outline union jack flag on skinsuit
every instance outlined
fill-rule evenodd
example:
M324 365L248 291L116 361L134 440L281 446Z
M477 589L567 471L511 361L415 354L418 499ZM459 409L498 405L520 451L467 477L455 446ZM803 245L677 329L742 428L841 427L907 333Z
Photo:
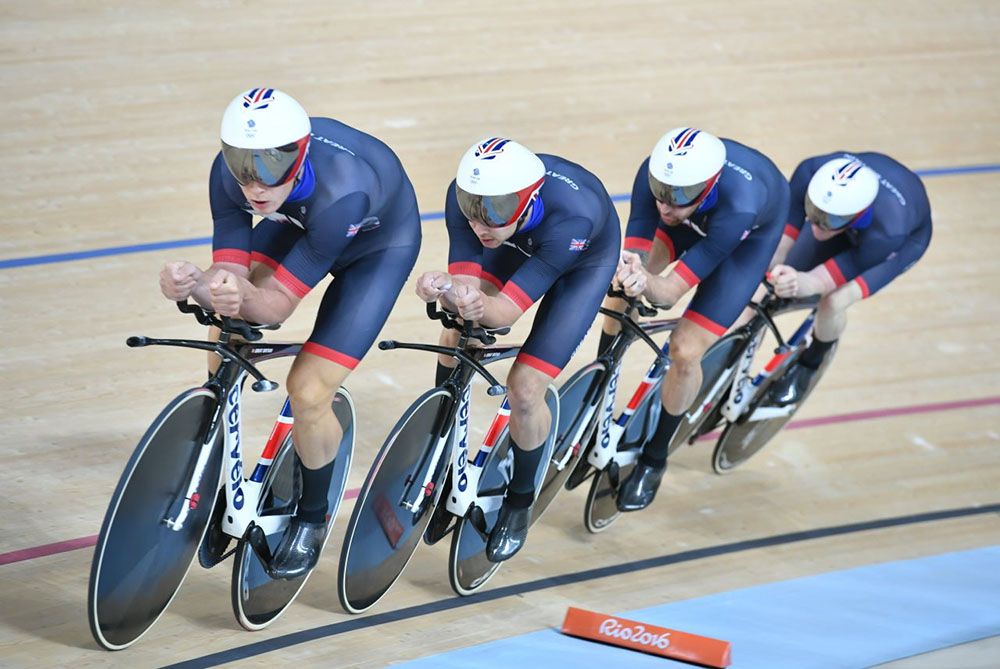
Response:
M251 90L243 96L243 104L244 108L256 110L267 108L269 104L273 99L274 88L269 88L260 87Z
M504 138L491 138L482 142L476 147L475 156L484 160L492 160L503 151L504 146L511 140Z
M570 251L579 252L586 250L589 246L589 239L579 239L573 238L570 243L569 248Z
M350 224L347 230L346 237L352 237L356 236L362 227L362 222L358 222L360 223Z
M695 138L702 131L692 128L685 128L672 138L668 145L668 152L673 155L677 155L681 156L685 155L692 145Z

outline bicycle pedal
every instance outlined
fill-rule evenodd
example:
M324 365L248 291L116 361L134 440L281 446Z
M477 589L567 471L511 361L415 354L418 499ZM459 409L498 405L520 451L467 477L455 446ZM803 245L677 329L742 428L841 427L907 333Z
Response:
M578 460L573 470L567 478L565 485L566 490L571 490L579 486L591 476L596 471L587 461L587 454L585 450L583 455Z
M612 489L618 490L620 481L620 468L617 462L611 461L608 465L605 471Z
M272 561L273 555L267 542L266 536L261 526L253 525L247 531L246 539L257 556L264 565L269 565Z
M489 537L489 533L487 529L486 517L483 511L480 507L473 505L468 513L467 517L471 525L485 542Z
M424 542L428 545L433 545L449 534L457 525L455 516L447 511L446 505L442 503L437 506L432 516L424 533Z
M225 543L219 546L215 546L207 547L204 543L199 547L198 558L199 565L206 569L209 569L219 564L235 553L236 547L229 548L230 538L227 535Z
M208 569L217 565L235 552L235 548L225 552L231 543L232 537L222 531L222 520L226 507L226 501L224 491L220 489L214 511L207 528L198 548L198 561L203 568Z

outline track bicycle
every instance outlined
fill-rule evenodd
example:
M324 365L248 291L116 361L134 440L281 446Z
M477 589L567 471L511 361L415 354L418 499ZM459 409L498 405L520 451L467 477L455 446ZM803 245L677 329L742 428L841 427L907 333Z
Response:
M619 321L623 328L600 357L571 378L560 390L564 415L572 414L577 406L578 422L565 443L558 441L541 498L554 495L561 478L569 490L591 478L583 520L589 532L603 532L621 515L616 506L618 486L631 473L646 441L652 436L660 413L659 392L669 363L669 340L657 348L648 336L675 330L681 319L671 319L636 322L626 314L652 316L657 312L633 298L627 298L623 313L601 307L601 313ZM748 323L719 339L707 350L702 360L703 383L668 447L668 455L716 428L722 420L728 422L713 456L714 469L721 474L742 462L764 445L794 413L797 407L766 407L766 390L798 358L814 320L816 299L784 300L776 298L770 289L761 304L750 304L756 314ZM655 357L624 410L614 416L618 374L626 350L639 337L655 350ZM753 361L767 328L779 343L773 359L756 375L749 374ZM807 312L805 319L786 343L773 318L791 312ZM582 442L589 445L574 466L573 457ZM609 291L609 297L626 297L620 291Z
M427 306L428 316L461 333L456 347L385 340L379 343L380 350L407 349L431 352L456 358L458 364L444 383L424 393L408 408L390 432L373 463L360 492L347 529L340 560L338 594L344 610L359 614L376 604L396 582L421 541L432 545L452 533L448 565L450 587L459 595L470 595L484 586L501 565L487 560L485 550L491 529L496 521L514 467L508 431L510 409L504 398L476 454L471 453L469 430L472 382L477 374L488 382L487 395L502 396L507 390L485 369L485 365L517 356L521 346L495 345L496 336L508 333L510 328L484 329L458 319L430 302ZM542 447L550 453L559 421L559 399L553 385L546 390L546 401L552 416L551 432ZM541 465L535 481L540 484L545 471Z
M728 473L757 453L785 426L804 403L832 362L837 348L832 349L814 375L807 389L794 405L778 406L770 400L769 388L793 367L811 340L819 298L783 299L776 297L768 284L769 293L759 305L754 305L756 315L744 326L726 337L735 344L738 363L733 364L719 376L716 382L718 389L714 397L709 397L695 410L706 414L706 420L701 421L688 438L688 443L722 424L722 429L714 449L712 459L713 470L719 474ZM806 314L786 341L774 319L786 314L800 315ZM768 349L761 345L768 331L777 343L770 355L758 358L757 354ZM732 381L725 381L727 374Z
M561 488L573 489L591 479L584 509L584 525L592 534L604 531L620 516L616 503L618 486L629 474L637 462L643 446L654 433L661 409L660 392L665 372L669 367L669 339L661 345L652 340L652 336L673 331L681 323L679 318L636 321L633 315L649 318L657 316L658 309L612 288L607 295L624 299L624 308L621 312L603 307L599 312L621 323L619 332L597 359L574 374L560 389L560 399L568 427L559 433L548 475L539 498L549 504ZM641 340L653 351L654 358L623 410L615 414L618 385L624 356L636 340ZM708 350L702 361L703 375L713 377L727 362L727 349ZM695 401L700 401L711 389L704 383Z
M722 426L712 457L713 470L719 474L727 473L757 453L795 414L828 367L835 351L831 351L813 378L809 389L797 403L787 406L776 406L768 400L770 387L792 368L810 341L817 311L818 297L786 299L777 297L770 283L765 280L766 293L760 303L752 302L747 306L755 312L751 319L717 340L704 355L702 363L703 378L702 387L671 440L668 456L685 444L692 445L701 437ZM785 316L792 317L797 326L787 340L775 320ZM765 360L756 357L768 348L763 346L767 334L773 341L773 352Z
M94 552L88 590L88 617L94 640L106 650L121 650L136 642L158 620L177 593L197 553L202 566L211 567L234 554L231 594L233 612L240 624L250 631L264 628L285 611L305 584L308 574L293 580L271 579L266 568L297 505L301 484L291 433L293 418L287 396L261 456L248 478L244 475L242 391L250 376L254 392L272 392L279 384L265 378L255 365L263 361L294 356L302 349L300 343L257 343L265 329L276 329L278 325L259 325L225 317L220 318L186 301L177 303L181 312L193 314L200 324L221 329L218 342L129 336L128 347L173 346L215 352L222 362L204 385L185 391L168 404L149 427L127 463L109 503ZM347 389L338 389L332 408L344 431L328 495L328 523L332 525L345 488L354 444L355 410ZM237 546L226 551L233 538Z

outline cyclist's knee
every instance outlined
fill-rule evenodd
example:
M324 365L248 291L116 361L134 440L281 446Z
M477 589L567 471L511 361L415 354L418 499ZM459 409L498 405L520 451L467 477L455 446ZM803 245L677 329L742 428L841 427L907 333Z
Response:
M460 335L458 331L448 328L443 328L439 336L439 345L451 347L457 346Z
M681 371L700 365L702 357L711 342L710 338L703 335L699 332L679 329L671 336L669 349L671 361L671 365L679 367Z
M267 279L273 275L275 270L266 264L262 263L255 263L252 268L249 277L249 281L256 286L261 286Z
M540 371L522 364L515 364L508 376L508 391L507 398L512 414L516 413L526 415L545 407L544 400L545 391L551 379Z
M287 389L294 415L298 418L308 419L309 416L329 410L332 404L333 399L339 386L329 384L313 375L301 374L290 374L287 380Z
M857 289L853 281L831 292L822 297L820 304L820 311L826 312L830 314L844 314L848 308L861 297L860 289Z

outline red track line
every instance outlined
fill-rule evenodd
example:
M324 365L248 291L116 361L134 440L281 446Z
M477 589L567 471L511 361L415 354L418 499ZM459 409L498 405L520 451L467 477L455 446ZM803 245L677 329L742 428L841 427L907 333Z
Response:
M74 539L28 548L0 554L0 565L29 560L70 551L95 545L98 534ZM356 499L361 489L350 489L345 492L343 500Z
M996 405L1000 405L1000 396L984 398L863 411L792 421L784 429L796 429L908 415L919 414ZM0 554L0 565L30 560L92 546L97 542L97 534L13 551ZM361 489L350 489L345 492L344 499L349 500L357 497ZM702 440L710 438L718 433L703 435Z

